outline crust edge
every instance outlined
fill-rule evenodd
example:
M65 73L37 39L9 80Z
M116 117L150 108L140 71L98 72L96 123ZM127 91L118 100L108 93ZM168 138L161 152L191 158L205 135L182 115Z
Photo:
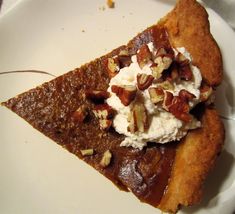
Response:
M173 167L172 173L167 190L164 195L160 203L159 208L165 211L175 213L178 209L180 205L188 206L199 203L202 197L203 189L203 184L210 170L214 167L216 160L222 149L224 143L225 133L223 124L220 119L218 114L214 108L206 108L205 112L202 118L202 128L192 131L182 140L178 148L177 148L175 160Z
M225 136L225 132L223 124L217 112L214 108L209 108L207 107L202 118L202 128L189 132L187 136L183 139L177 149L171 177L169 181L168 187L158 207L163 211L175 213L181 205L188 206L196 204L201 201L203 192L203 185L206 178L211 169L214 167L217 157L220 153L223 147ZM201 71L203 79L206 83L214 87L221 83L223 76L223 66L221 53L217 43L216 42L210 32L210 27L208 19L208 15L206 11L199 3L194 0L178 0L174 9L165 17L159 21L159 24L163 26L167 29L171 43L175 47L185 47L193 57L193 62ZM201 41L201 37L204 37L204 41ZM191 27L192 23L195 27Z
M170 40L173 46L178 47L184 47L190 52L193 57L193 63L200 68L204 81L208 84L212 86L216 86L220 84L222 80L223 76L223 65L221 53L218 45L213 37L210 32L210 25L208 19L208 15L204 7L194 0L178 0L175 7L167 16L160 20L159 24L165 26L169 34ZM202 40L201 38L205 38Z

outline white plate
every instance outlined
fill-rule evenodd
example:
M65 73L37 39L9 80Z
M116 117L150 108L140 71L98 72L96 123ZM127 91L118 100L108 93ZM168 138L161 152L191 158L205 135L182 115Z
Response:
M102 9L106 1L102 0L91 1L83 0L54 0L44 1L22 0L16 7L0 18L0 72L13 70L34 69L46 71L54 74L59 75L109 51L118 46L125 43L139 32L154 23L174 6L167 1L147 0L117 0L115 9ZM132 213L139 214L154 214L158 213L156 209L146 204L141 203L130 193L121 192L105 178L74 156L57 145L34 129L19 117L1 106L0 111L0 137L1 141L0 158L0 213L40 213L101 214L128 214ZM235 197L234 184L235 175L234 158L235 154L234 133L235 122L225 120L227 135L226 146L214 171L210 176L206 185L206 193L201 205L193 208L185 209L184 212L210 213L232 213L235 207L234 202ZM234 77L235 61L233 57L235 50L235 37L233 32L219 16L209 10L212 31L221 48L224 57L225 73L225 80L219 94L219 106L222 113L232 116L234 112ZM0 75L0 102L52 78L48 75L28 73L30 74L14 74Z

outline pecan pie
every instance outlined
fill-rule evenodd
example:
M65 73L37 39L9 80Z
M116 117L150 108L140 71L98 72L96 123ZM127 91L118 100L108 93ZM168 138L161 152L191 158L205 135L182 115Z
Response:
M130 191L138 197L141 201L167 212L177 212L180 206L188 206L198 203L202 197L202 186L209 172L214 166L216 159L222 148L224 140L224 128L214 107L209 98L215 88L222 80L222 60L220 51L215 41L210 33L208 16L204 8L194 0L178 0L174 9L157 23L140 33L128 43L97 59L78 68L17 96L7 101L2 104L23 118L35 128L93 167L110 180L121 190ZM160 106L161 111L166 112L183 124L196 120L202 125L191 128L181 140L175 140L165 143L146 142L141 149L120 145L125 138L124 134L119 134L115 129L113 124L117 111L105 101L115 95L122 105L126 107L131 106L131 113L128 117L128 132L132 134L148 130L151 124L146 106L135 97L139 94L147 92L153 106ZM151 71L150 74L137 74L136 85L114 85L107 91L111 79L116 77L122 69L131 66L133 56L137 56L137 62L141 70L148 64ZM176 87L176 81L190 82L194 80L192 65L200 69L202 79L202 83L199 89L200 93L199 102L192 108L190 104L197 96L190 91L183 89L176 95L170 92ZM175 52L178 47L184 47L190 54L192 58L192 63L183 55ZM150 42L156 50L153 54L149 48Z

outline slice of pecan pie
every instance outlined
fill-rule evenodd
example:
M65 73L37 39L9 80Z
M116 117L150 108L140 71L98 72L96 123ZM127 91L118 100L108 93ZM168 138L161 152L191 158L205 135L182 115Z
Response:
M133 192L140 200L167 212L176 212L180 205L187 206L200 202L202 196L202 186L209 171L213 166L218 155L221 151L224 140L224 129L213 104L213 92L215 88L222 80L222 61L220 51L209 30L208 16L204 8L194 0L179 0L173 10L157 24L150 27L133 38L129 43L114 50L110 53L52 80L11 99L2 104L16 113L41 132L90 165L113 182L121 190Z

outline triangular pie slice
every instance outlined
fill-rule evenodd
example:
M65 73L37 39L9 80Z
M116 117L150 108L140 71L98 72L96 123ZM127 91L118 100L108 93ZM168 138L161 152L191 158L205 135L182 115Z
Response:
M204 8L194 0L178 0L174 9L156 24L137 35L129 43L114 50L110 53L67 73L2 103L29 123L35 128L75 155L86 162L109 179L121 190L133 192L140 200L167 212L176 212L181 205L186 206L198 203L202 197L202 186L208 173L213 166L218 155L221 151L224 140L224 128L216 111L213 104L209 105L203 102L193 109L193 113L201 122L201 127L194 130L190 130L187 135L178 142L176 141L163 144L149 143L141 150L130 147L120 146L125 136L117 133L113 128L106 130L100 129L100 122L92 111L100 100L96 93L94 101L92 92L97 91L106 91L109 85L110 77L107 67L108 59L118 58L120 67L128 66L131 55L135 55L142 46L151 42L157 47L184 47L192 57L192 63L200 69L204 85L211 89L219 85L222 79L222 60L219 48L210 33L208 16ZM102 93L101 97L107 96Z

